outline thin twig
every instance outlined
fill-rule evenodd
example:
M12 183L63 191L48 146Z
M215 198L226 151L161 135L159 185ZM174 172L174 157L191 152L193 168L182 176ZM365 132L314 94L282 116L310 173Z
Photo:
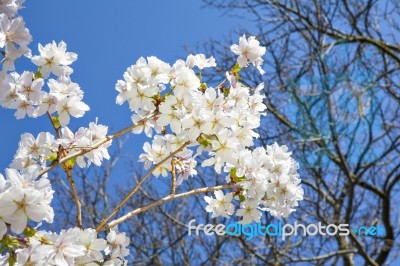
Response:
M143 119L139 121L135 124L129 126L113 134L108 136L96 143L92 145L85 148L83 148L79 151L69 155L60 159L55 163L45 168L41 171L39 173L39 177L48 172L52 169L59 165L64 163L71 159L72 159L85 154L95 149L96 149L107 142L124 134L130 131L139 126L144 125L142 124L156 115L154 114L150 116Z
M308 262L312 261L323 260L328 259L332 257L339 256L343 254L349 254L354 253L354 254L358 252L358 250L339 250L334 252L333 252L318 256L308 258L304 258L300 257L299 259L291 259L291 262Z
M121 223L135 215L148 210L152 208L163 204L174 199L184 198L193 195L200 194L212 191L226 189L238 188L240 186L237 184L225 184L227 185L223 185L211 187L207 187L196 189L194 189L190 191L178 194L170 194L167 196L159 200L145 206L136 209L130 212L119 218L112 221L102 228L97 227L102 230L95 229L99 232L100 231L105 231Z
M82 223L81 205L80 201L73 178L72 173L72 169L70 168L65 164L63 164L63 167L65 172L67 176L67 179L70 185L72 194L76 207L77 215L76 213L77 226L82 229L83 224ZM58 139L59 138L61 137L60 133L60 129L56 125L51 114L47 112L48 117L51 123ZM58 152L57 154L57 158L61 158L61 157L66 155L68 153L61 147L63 146L59 146ZM56 165L55 163L48 167L52 167Z
M60 133L58 126L57 128L54 122L53 118L49 112L47 112L47 114L50 120L56 134L57 138L60 138L60 136L61 138Z
M82 222L81 209L81 205L80 201L76 188L72 175L72 170L70 169L65 169L65 173L66 171L68 181L70 184L73 197L77 210L77 226L82 229Z
M171 168L172 166L171 175L171 190L170 194L175 194L176 188L176 176L175 161L173 160L171 160Z
M228 80L226 77L224 80L219 83L221 84L219 84L214 88L217 90L222 88L222 87Z
M190 144L190 141L187 141L179 148L175 151L170 154L165 158L158 163L148 171L132 190L128 193L114 209L107 217L102 220L96 228L96 231L101 231L101 230L104 226L121 208L139 189L146 179L159 167L172 157L177 153L183 150L186 146Z

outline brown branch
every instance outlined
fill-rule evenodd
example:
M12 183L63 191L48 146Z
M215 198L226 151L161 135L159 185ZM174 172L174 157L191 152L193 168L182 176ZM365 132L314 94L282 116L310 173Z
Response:
M215 88L217 90L222 88L222 86L228 81L226 78L218 84Z
M148 210L154 207L158 206L175 199L184 198L193 195L200 194L212 191L226 189L238 188L240 186L236 184L226 184L228 185L223 185L211 187L207 187L196 189L194 189L190 191L178 194L170 194L167 196L154 202L142 207L136 209L130 212L119 218L112 221L105 226L99 230L95 229L98 231L104 231L109 229L119 224L132 217L133 216Z
M329 259L329 258L342 255L345 254L349 254L353 253L354 254L358 252L357 250L339 250L334 252L333 252L318 256L307 258L292 259L291 262L307 262L321 260Z
M68 168L65 168L65 173L66 171L68 181L70 184L73 197L77 210L77 227L81 228L82 230L82 220L81 209L81 205L80 201L76 188L75 183L72 176L72 170Z
M102 220L96 228L96 231L101 231L101 230L107 222L109 220L114 216L129 199L136 193L147 178L159 167L172 157L177 153L183 150L186 146L190 144L190 141L187 141L179 148L175 151L170 154L165 158L158 163L146 173L146 174L137 184L121 201L107 217Z
M55 167L68 161L69 160L85 154L93 150L98 148L102 145L112 140L113 139L117 138L130 131L139 126L143 125L144 122L154 117L156 115L154 114L141 120L136 123L129 126L111 135L107 136L106 137L95 144L92 145L85 148L83 148L79 151L59 159L57 162L45 168L39 172L39 177L48 172Z
M56 134L57 138L61 138L59 128L58 126L57 128L54 122L53 118L49 112L47 112L47 114L50 120L54 130Z
M175 194L176 188L176 176L175 161L173 160L171 160L171 168L172 166L171 173L171 190L170 194L172 195Z

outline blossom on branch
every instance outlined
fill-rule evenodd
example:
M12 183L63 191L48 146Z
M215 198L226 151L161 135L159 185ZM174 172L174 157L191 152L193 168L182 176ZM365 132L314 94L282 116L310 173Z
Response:
M265 210L277 218L286 217L295 210L304 194L298 172L298 164L292 157L287 147L276 144L259 147L255 147L262 116L266 115L262 83L254 88L245 85L240 74L241 69L252 63L263 75L262 63L266 48L261 46L254 36L248 38L244 35L230 48L238 57L235 66L225 73L220 84L208 84L202 80L203 71L217 66L214 57L207 57L203 54L189 55L186 60L178 59L171 65L153 56L140 58L123 73L123 80L117 81L115 88L118 93L116 100L117 105L128 101L133 125L108 137L108 127L94 122L75 131L69 129L70 117L81 118L90 108L83 100L84 94L79 85L70 79L73 70L70 66L77 58L77 54L67 51L67 45L62 41L38 46L40 55L33 56L31 60L38 68L36 72L25 71L20 74L14 71L14 61L22 55L31 57L28 46L32 38L22 18L16 15L24 0L2 0L0 4L0 48L4 48L0 74L0 106L16 110L15 116L19 119L27 116L35 118L47 114L55 133L40 132L36 137L29 133L22 134L19 146L5 178L0 173L0 231L1 249L8 249L8 253L0 256L0 264L33 265L126 265L125 257L129 255L128 247L130 238L113 226L120 221L108 221L123 205L124 201L94 229L69 228L59 233L40 231L36 228L41 222L53 223L54 213L51 203L54 192L46 173L50 169L60 164L68 175L77 209L80 209L79 197L71 177L71 170L77 165L83 168L93 164L100 166L104 159L111 159L108 150L114 138L128 132L136 134L145 133L151 140L143 144L143 153L138 157L146 169L151 169L145 177L154 176L172 177L172 188L167 200L186 194L175 194L175 188L184 182L188 182L197 175L196 166L211 167L225 178L227 185L212 188L215 197L205 196L206 209L213 217L222 216L227 218L233 215L241 217L240 223L258 222ZM100 238L98 232L107 226L111 229L105 239ZM81 214L78 210L77 225L82 228ZM220 188L230 188L234 190L225 194ZM210 191L208 187L188 193Z
M51 223L53 222L54 213L50 204L53 197L53 191L49 180L45 177L38 178L38 172L39 168L36 166L31 166L21 171L18 171L14 169L6 169L6 180L0 174L0 217L1 215L0 225L1 239L5 232L2 221L8 223L12 232L19 234L23 232L29 221L39 222L44 221Z
M259 71L261 75L265 73L262 67L263 60L262 57L266 52L266 48L261 46L258 40L254 36L250 36L247 40L245 35L239 38L239 45L235 44L231 46L231 51L240 57L238 57L237 62L240 67L246 67L251 62Z
M77 54L72 52L66 52L67 47L66 43L62 41L57 45L54 41L50 44L43 46L39 43L38 48L40 55L32 57L32 62L39 67L41 73L44 78L48 78L52 72L55 76L63 76L61 75L69 76L73 70L68 66L77 60Z

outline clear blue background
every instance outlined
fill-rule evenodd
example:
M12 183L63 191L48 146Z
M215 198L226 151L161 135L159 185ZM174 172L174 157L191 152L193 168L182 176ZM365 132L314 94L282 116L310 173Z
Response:
M25 8L20 11L33 37L33 41L30 46L33 55L38 54L37 43L45 44L54 41L66 41L69 50L78 53L78 60L71 66L75 69L71 79L80 85L85 93L84 101L92 108L82 119L72 119L69 127L74 130L89 123L99 116L99 123L110 126L110 133L129 125L131 113L127 105L119 106L115 104L116 92L114 88L116 81L122 78L123 72L141 56L154 55L165 61L172 63L180 57L185 58L187 54L186 48L194 49L210 38L221 40L228 36L232 28L244 25L243 19L225 16L220 12L210 8L202 8L202 1L171 0L167 1L161 0L134 1L126 0L113 1L99 0L93 1L65 0L29 0L24 3ZM0 172L9 165L18 146L21 133L30 132L36 136L41 131L53 131L46 116L37 119L27 118L17 121L13 115L15 111L0 109ZM124 148L125 159L137 159L142 149L142 144L145 138L135 136ZM17 71L28 70L36 71L35 66L26 59L22 59L18 64Z

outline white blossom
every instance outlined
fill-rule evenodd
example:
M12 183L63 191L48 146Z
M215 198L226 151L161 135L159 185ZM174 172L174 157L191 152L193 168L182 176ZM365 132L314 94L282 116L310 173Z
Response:
M5 182L4 178L0 175L0 182L4 190L0 194L0 217L1 215L0 225L1 231L4 232L3 221L10 223L12 231L18 234L22 232L26 227L29 219L35 222L40 222L44 220L51 223L53 220L54 214L50 204L54 192L51 187L50 183L47 178L44 177L38 178L38 166L31 166L20 172L14 169L6 169L6 175L7 181Z
M57 76L65 75L69 76L72 72L72 68L68 66L77 60L77 54L72 52L66 52L67 47L66 43L62 41L57 45L54 40L52 43L47 44L43 46L39 43L38 48L40 55L32 57L32 62L39 67L40 67L40 71L43 77L45 78L49 77L51 73Z
M188 68L192 68L195 66L196 66L201 70L205 68L211 67L215 67L216 65L215 59L214 57L206 58L207 57L203 54L198 54L194 55L190 54L187 58L186 61L186 65Z
M240 67L246 67L250 61L253 65L257 68L261 74L265 73L262 68L263 59L262 58L266 51L266 48L261 46L258 40L254 36L250 36L247 40L244 34L239 40L239 45L235 44L231 46L231 51L238 55L237 63L238 63Z
M231 202L233 198L233 197L232 193L228 193L224 195L224 193L220 190L216 190L218 191L214 191L215 198L204 196L205 201L209 204L206 207L206 211L212 213L212 218L219 216L228 217L233 214L234 210L234 206Z
M239 222L243 224L248 224L252 222L252 221L259 222L259 221L261 217L261 213L257 208L259 203L255 200L248 200L241 204L242 208L238 210L237 210L236 214L237 216L241 216L243 219Z
M108 243L105 252L106 255L110 255L112 259L116 258L123 257L129 255L129 249L127 249L128 244L129 245L130 241L129 239L124 232L120 233L117 227L115 227L111 229L106 238Z
M90 110L89 106L82 102L80 98L76 96L73 96L69 98L64 98L58 101L57 105L57 109L59 121L61 126L64 127L69 124L70 120L70 116L72 116L76 118L79 118L83 116L85 112Z

